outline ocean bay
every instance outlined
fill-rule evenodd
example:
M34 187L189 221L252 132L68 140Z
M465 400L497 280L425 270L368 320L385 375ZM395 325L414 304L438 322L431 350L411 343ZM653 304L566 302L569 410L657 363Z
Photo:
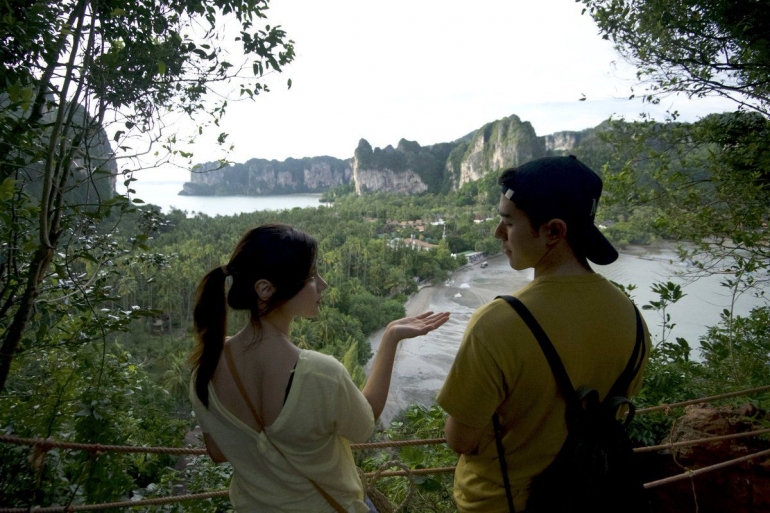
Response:
M282 210L296 208L319 207L321 195L312 193L302 194L251 196L190 196L177 194L182 190L183 181L173 180L161 181L138 180L130 185L137 192L130 197L141 199L144 203L159 206L164 214L169 214L172 208L186 211L189 217L199 213L211 216L227 216L256 211L271 210ZM125 193L125 188L119 187L118 192Z

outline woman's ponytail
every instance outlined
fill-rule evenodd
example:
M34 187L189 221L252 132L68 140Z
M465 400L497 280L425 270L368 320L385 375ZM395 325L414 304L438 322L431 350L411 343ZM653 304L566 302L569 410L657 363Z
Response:
M197 290L197 298L193 316L196 333L196 346L190 357L190 362L197 371L195 379L195 390L200 401L208 408L208 385L212 378L218 364L223 349L227 323L227 308L225 296L225 281L228 274L228 265L214 269L204 276Z
M314 238L306 233L284 224L265 224L248 231L237 244L227 265L212 270L203 278L198 288L194 316L197 344L190 357L190 362L197 371L195 378L195 391L201 402L208 408L208 386L214 374L223 350L227 323L227 308L250 311L251 322L258 326L260 317L274 310L297 294L313 276L318 244ZM275 291L269 300L261 302L255 290L255 282L263 278L275 286ZM234 278L226 298L225 291L225 280L230 274Z

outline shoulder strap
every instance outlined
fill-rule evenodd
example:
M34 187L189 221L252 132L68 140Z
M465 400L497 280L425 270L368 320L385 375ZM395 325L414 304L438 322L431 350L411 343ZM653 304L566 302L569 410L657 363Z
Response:
M232 376L244 401L248 407L258 425L259 431L264 432L265 430L265 426L255 407L250 400L235 365L231 350L228 344L224 344L224 350L227 363Z
M242 381L237 371L229 345L225 344L224 349L226 360L232 376L244 401L245 401L258 425L259 429L280 455L301 475L303 475L333 508L339 513L346 513L346 511L339 503L313 480L308 478L298 471L287 457L283 453L267 436L264 423L249 398Z
M561 360L551 341L545 333L540 325L531 313L521 301L510 295L497 297L504 299L515 310L530 329L537 340L547 360L561 392L565 399L568 409L572 411L580 407L580 402L571 381Z
M634 378L639 371L645 358L646 352L646 345L644 342L644 332L643 325L639 311L634 304L636 323L636 337L635 346L632 355L623 371L609 392L608 397L613 396L625 396Z
M528 326L537 340L546 357L561 391L570 409L580 408L580 398L574 388L558 354L550 340L532 314L520 300L512 296L496 296L507 301L516 311ZM635 345L632 355L623 371L614 384L607 397L625 396L632 381L641 368L646 352L646 346L644 342L644 329L638 309L633 304L636 318L636 336ZM619 403L615 401L612 405L627 404L631 407L626 420L627 424L633 416L633 406L626 400Z
M507 500L509 511L511 513L516 513L515 510L512 495L507 468L507 464L502 443L502 435L503 431L497 412L495 412L492 417L497 451Z

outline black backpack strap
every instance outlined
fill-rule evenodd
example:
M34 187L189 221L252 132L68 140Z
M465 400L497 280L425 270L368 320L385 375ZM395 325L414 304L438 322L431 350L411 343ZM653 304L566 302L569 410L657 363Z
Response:
M620 406L625 405L629 407L623 423L627 427L635 416L635 406L627 397L628 391L635 376L638 374L645 359L647 348L644 342L644 330L643 325L639 311L634 304L636 320L636 339L634 349L630 358L625 368L609 392L606 401L605 407L610 409L614 414Z
M645 359L647 349L644 340L644 330L643 325L639 311L634 304L634 308L636 319L636 339L634 349L630 358L624 370L618 378L608 394L608 397L617 396L626 396L629 387L634 378L638 373Z
M514 308L521 318L527 325L537 340L547 360L561 392L567 404L568 411L576 411L580 409L580 401L563 364L551 341L535 318L522 302L512 295L496 296L505 300L510 306Z
M507 463L505 457L504 449L502 443L502 439L503 431L500 423L498 414L495 412L492 418L496 444L506 496L510 513L515 513L512 495L507 468Z
M550 340L532 314L521 301L514 297L506 295L497 297L506 300L526 323L536 338L542 350L546 357L568 407L568 413L580 410L580 405L589 389L576 392L557 353ZM644 361L646 353L646 344L644 344L644 330L639 311L634 304L636 320L636 337L634 349L632 355L623 371L608 393L606 406L615 410L622 405L627 405L629 409L624 424L628 425L634 417L635 411L634 405L625 397L632 381L639 371Z

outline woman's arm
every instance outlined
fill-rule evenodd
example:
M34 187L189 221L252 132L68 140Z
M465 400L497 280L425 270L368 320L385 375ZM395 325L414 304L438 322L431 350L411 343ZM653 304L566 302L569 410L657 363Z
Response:
M388 394L396 351L399 342L404 339L424 335L444 324L449 318L449 312L444 312L436 314L430 311L417 316L404 318L391 322L385 330L368 379L362 392L372 408L375 420L379 418L384 408Z

